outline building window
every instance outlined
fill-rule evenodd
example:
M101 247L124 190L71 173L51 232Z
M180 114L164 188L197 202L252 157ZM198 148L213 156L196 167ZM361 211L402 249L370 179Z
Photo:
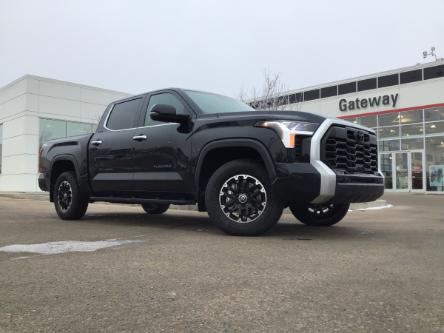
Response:
M376 78L371 78L363 80L357 82L358 86L358 91L363 91L372 89L376 89L377 85Z
M303 93L294 93L289 95L289 104L291 104L298 103L303 101Z
M399 113L395 112L397 113L391 113L380 115L378 117L378 126L388 126L399 125L399 121L400 117Z
M441 120L444 120L444 108L436 108L434 109L425 109L424 112L425 122Z
M2 172L2 152L3 136L3 124L0 124L0 175Z
M94 126L93 124L78 122L74 122L61 120L40 118L40 131L39 140L40 146L47 141L56 139L85 134L92 133Z
M444 136L436 136L436 137L425 138L426 154L426 168L427 190L430 191L444 192Z
M416 70L413 70L405 72L400 73L400 83L403 84L422 80L422 70L420 69Z
M424 68L424 80L442 77L444 76L444 65L440 65L432 67Z
M336 96L337 94L337 85L333 86L321 88L321 98L331 97L332 96Z
M399 140L386 140L382 141L379 141L379 150L382 151L396 151L400 150L400 145Z
M424 147L424 139L421 137L422 138L405 139L401 139L401 149L404 150L423 149Z
M398 138L400 133L399 132L399 126L391 126L389 127L379 127L378 130L378 134L379 138Z
M361 117L357 118L357 123L367 127L374 128L378 125L377 124L376 116L367 116L365 117Z
M66 121L61 120L47 119L42 118L40 121L40 146L47 141L66 137Z
M423 136L423 125L422 123L420 124L401 125L401 135L402 137L419 136Z
M421 123L423 122L423 110L421 109L422 110L405 111L400 113L400 120L401 124Z
M356 82L349 82L351 83L347 83L339 85L338 86L338 95L346 94L348 93L352 93L356 92Z
M435 134L444 134L444 121L438 121L434 122L426 123L425 126L426 131L426 135Z
M318 99L320 98L320 90L318 89L313 89L315 90L305 91L304 94L304 101L308 101Z
M378 77L378 86L379 88L397 85L399 84L399 75L397 72L396 74L392 74L384 76Z

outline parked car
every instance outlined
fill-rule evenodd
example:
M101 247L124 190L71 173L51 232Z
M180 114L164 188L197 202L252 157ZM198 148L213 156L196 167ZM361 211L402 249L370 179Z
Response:
M257 235L265 232L277 223L285 207L289 207L296 218L308 226L329 226L338 222L346 215L350 203L374 201L384 193L383 176L378 170L376 136L373 130L338 119L329 119L309 113L288 111L257 111L248 105L234 99L216 94L182 89L166 89L136 96L113 102L106 108L95 133L50 141L43 145L40 152L40 165L39 186L43 191L47 191L59 217L68 220L80 219L85 213L90 202L139 203L148 214L163 214L171 204L182 205L197 204L199 211L207 211L212 221L226 233L239 235Z

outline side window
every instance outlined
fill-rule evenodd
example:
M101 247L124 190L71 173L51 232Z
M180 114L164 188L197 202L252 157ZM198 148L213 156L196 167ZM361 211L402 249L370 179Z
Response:
M163 93L151 96L149 102L145 115L144 126L160 124L162 123L155 121L150 118L150 114L153 107L158 104L165 104L170 105L176 108L176 114L187 114L184 104L174 95L170 93Z
M130 128L134 127L138 114L139 107L142 100L142 98L138 98L132 100L123 102L121 103L115 104L112 110L107 122L106 127L113 130L117 130Z

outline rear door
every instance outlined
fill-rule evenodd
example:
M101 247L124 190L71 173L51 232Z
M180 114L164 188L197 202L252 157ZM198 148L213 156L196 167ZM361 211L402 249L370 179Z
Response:
M110 110L102 127L95 133L90 142L89 151L91 186L94 193L106 195L111 193L126 192L131 190L133 179L133 138L137 124L140 109L143 101L143 97L136 97L114 104Z
M192 187L192 183L194 179L190 171L190 163L189 159L191 151L190 133L181 131L178 123L166 123L154 121L150 117L151 109L157 104L166 104L175 107L176 113L193 115L191 110L178 94L169 91L150 95L145 102L141 112L141 116L139 122L139 128L135 131L135 136L141 138L134 141L134 173L135 187L139 191L152 196L170 198L187 198Z

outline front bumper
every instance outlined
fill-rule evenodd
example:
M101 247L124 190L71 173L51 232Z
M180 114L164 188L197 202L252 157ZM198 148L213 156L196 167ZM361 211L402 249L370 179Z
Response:
M38 177L38 182L39 188L43 191L48 191L49 186L48 186L47 182L46 178L47 179L46 175L44 173L40 173Z
M380 172L373 174L346 174L348 175L337 174L321 160L321 143L322 139L331 126L335 124L339 124L350 126L350 123L344 121L339 119L326 119L319 127L311 139L310 152L310 163L282 163L277 165L277 178L273 184L275 190L284 202L311 203L315 204L326 203L342 203L365 202L373 201L383 195L384 191L384 178ZM367 130L369 129L353 124L355 127Z
M281 200L287 203L296 203L300 204L317 203L347 203L368 202L373 201L383 195L384 191L384 178L380 175L354 175L346 176L334 174L333 184L328 184L329 191L329 195L321 196L321 191L326 188L325 183L322 187L322 178L320 173L312 164L306 163L279 163L277 166L277 172L278 176L273 183L273 191L279 196ZM325 168L329 167L324 164ZM330 182L332 178L328 178Z

